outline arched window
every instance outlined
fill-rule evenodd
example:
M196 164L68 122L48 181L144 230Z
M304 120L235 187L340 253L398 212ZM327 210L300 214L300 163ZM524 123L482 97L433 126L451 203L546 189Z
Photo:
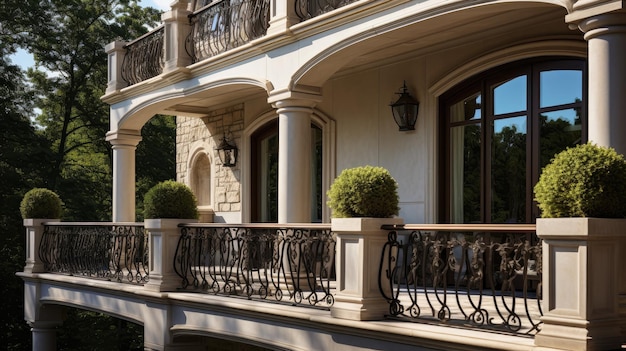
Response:
M441 167L445 176L441 191L442 197L440 212L442 221L453 223L533 223L539 214L536 206L533 202L533 186L537 182L541 170L555 154L570 146L586 141L586 80L585 61L578 59L556 59L529 60L497 68L466 81L441 97L442 119L442 152Z

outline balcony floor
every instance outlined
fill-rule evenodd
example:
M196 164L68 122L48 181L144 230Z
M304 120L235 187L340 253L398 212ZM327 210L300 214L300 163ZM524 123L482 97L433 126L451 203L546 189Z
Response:
M397 320L371 321L356 321L340 319L331 317L330 311L312 308L293 306L247 299L187 292L153 292L141 286L48 273L34 274L18 273L26 282L26 297L38 290L39 302L46 304L58 304L93 310L129 320L143 325L147 332L153 325L154 316L167 310L169 314L165 320L172 321L167 328L173 337L188 335L198 335L251 343L274 349L326 350L379 350L383 349L406 350L534 350L533 338L431 323L416 323Z

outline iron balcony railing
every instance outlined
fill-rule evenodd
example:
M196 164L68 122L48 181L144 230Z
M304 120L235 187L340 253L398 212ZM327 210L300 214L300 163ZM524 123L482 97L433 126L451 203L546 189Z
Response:
M379 277L379 286L389 305L389 318L419 321L430 321L532 335L537 333L541 326L541 282L542 266L541 241L535 236L535 225L420 225L384 226L390 231L383 252Z
M270 10L270 0L224 0L217 2L213 2L190 15L191 32L186 41L186 49L194 62L198 62L242 45L265 35L269 26Z
M143 81L159 75L163 73L164 61L164 26L160 26L154 30L144 35L125 45L126 52L122 64L121 73L122 79L130 85L136 84Z
M344 6L357 1L358 0L296 0L295 3L296 9L296 13L302 22L303 21L307 20L337 9Z
M112 281L142 284L148 282L148 245L147 236L144 231L143 223L127 223L123 224L107 223L46 223L39 248L39 256L47 272L68 274L76 276L82 276L107 279Z
M296 305L330 308L335 301L331 292L334 288L335 270L334 264L336 240L328 225L305 224L285 226L270 224L233 225L217 224L181 224L181 234L175 257L175 270L181 279L181 288L201 291L218 295L241 296L250 299L266 300Z

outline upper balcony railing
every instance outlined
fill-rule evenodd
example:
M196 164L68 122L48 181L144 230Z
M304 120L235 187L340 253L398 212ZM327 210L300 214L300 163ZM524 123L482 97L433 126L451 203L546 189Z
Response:
M272 14L270 0L222 0L220 1L207 1L207 5L192 13L178 6L172 7L172 11L165 13L163 19L165 24L129 43L115 42L106 47L109 58L109 80L107 92L113 92L171 71L209 58L241 46L266 35L273 16L297 17L302 22L332 11L358 1L356 0L288 0L288 14ZM288 29L277 24L278 32L283 30L287 33Z
M269 26L270 12L270 0L230 0L226 1L213 2L190 15L191 32L186 41L186 48L193 62L198 62L242 45L265 35Z
M129 85L132 85L159 75L163 72L164 62L164 26L162 26L125 45L126 52L122 63L121 72L122 79Z

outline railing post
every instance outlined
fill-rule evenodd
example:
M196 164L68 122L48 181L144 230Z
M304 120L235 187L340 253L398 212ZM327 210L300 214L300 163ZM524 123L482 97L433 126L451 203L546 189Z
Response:
M270 16L269 27L267 31L267 35L281 34L289 31L291 26L300 22L300 20L296 13L295 4L296 2L292 0L275 0L271 1Z
M336 318L355 320L380 320L389 312L389 306L379 289L378 280L379 268L383 247L387 240L387 231L380 229L383 224L402 224L403 220L399 218L332 218L332 231L337 234L336 267L337 289L334 303L331 309L331 315Z
M185 49L185 42L191 30L188 17L191 12L188 9L188 0L178 0L171 4L171 10L162 14L162 20L164 23L164 61L163 74L171 72L187 66L192 63L192 59Z
M541 330L535 337L535 346L571 350L619 350L625 338L622 334L624 323L624 316L620 312L620 305L624 298L623 288L625 279L623 269L626 258L624 229L626 225L625 219L577 218L537 219L537 236L543 240L543 322Z
M124 47L127 43L123 41L117 40L106 45L105 50L108 56L108 82L105 94L110 94L120 90L128 85L126 81L122 77L122 66L126 52Z
M177 247L180 236L180 228L177 226L181 223L194 223L198 220L182 219L146 219L144 222L145 228L148 232L149 244L149 281L143 286L147 289L160 292L174 291L182 285L180 277L175 273L174 266L174 261Z
M39 249L45 228L44 223L47 222L52 222L59 221L59 219L24 219L23 223L26 230L26 264L24 268L24 273L38 273L45 272L44 265L39 256Z

